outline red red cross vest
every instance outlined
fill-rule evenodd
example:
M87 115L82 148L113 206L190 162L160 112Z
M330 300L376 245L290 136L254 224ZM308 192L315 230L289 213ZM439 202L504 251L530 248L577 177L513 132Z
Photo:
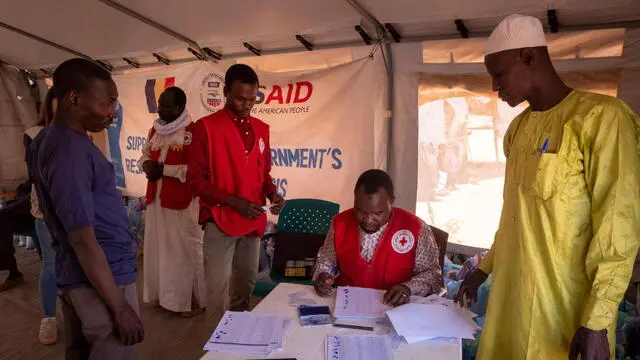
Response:
M176 178L164 176L162 179L162 184L159 197L160 199L160 205L164 208L175 210L182 210L187 208L193 199L192 193L187 183L183 183ZM181 146L170 147L167 152L166 158L164 162L165 165L187 165L186 147L191 144L192 134L194 124L193 122L185 128L185 135L184 144ZM147 204L151 204L155 200L158 184L157 182L147 182L146 199ZM150 156L152 161L158 161L161 149L152 150ZM150 141L156 132L154 128L152 128L146 141Z
M271 160L271 154L266 152L269 139L269 125L253 117L248 117L255 135L254 145L251 151L247 153L243 142L237 129L225 111L221 110L201 119L207 132L209 152L210 169L211 173L209 178L212 185L231 194L248 200L260 205L265 205L267 196L264 192L265 168ZM223 204L211 207L201 202L201 206L210 209L216 225L225 233L232 236L243 236L255 231L261 237L264 233L267 219L266 214L255 220L247 219L234 209L229 206Z
M335 248L338 266L340 273L335 283L340 286L352 286L387 290L394 286L412 279L417 243L422 226L422 221L412 213L399 208L393 208L389 222L378 243L370 263L366 262L361 255L360 242L360 228L355 216L354 208L347 210L334 217L333 222Z

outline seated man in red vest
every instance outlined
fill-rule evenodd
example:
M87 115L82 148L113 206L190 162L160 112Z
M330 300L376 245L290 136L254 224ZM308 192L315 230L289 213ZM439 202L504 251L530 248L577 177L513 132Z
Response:
M440 292L444 286L438 257L439 251L430 227L416 216L402 209L393 207L394 191L392 180L384 171L374 169L364 172L356 182L354 207L335 216L324 244L319 251L314 274L314 286L317 293L322 296L329 296L333 291L333 285L362 287L386 290L384 298L385 303L395 306L407 303L411 295L424 296Z

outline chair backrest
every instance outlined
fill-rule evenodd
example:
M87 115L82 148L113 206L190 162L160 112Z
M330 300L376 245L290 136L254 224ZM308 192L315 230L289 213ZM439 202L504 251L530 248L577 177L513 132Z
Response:
M446 232L436 227L430 225L433 234L437 245L439 250L439 258L440 266L443 267L444 263L444 259L447 247L448 240L449 234Z
M338 214L340 206L335 203L327 201L315 199L293 199L287 201L278 219L277 231L281 232L324 235L328 232L333 217Z

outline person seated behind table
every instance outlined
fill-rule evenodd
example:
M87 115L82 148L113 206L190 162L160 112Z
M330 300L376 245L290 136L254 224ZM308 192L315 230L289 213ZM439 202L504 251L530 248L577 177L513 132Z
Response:
M319 295L326 296L332 294L332 285L363 287L387 290L384 296L384 303L395 306L407 303L411 295L426 296L440 292L443 286L439 253L432 231L426 223L410 212L392 206L395 198L392 180L385 171L372 169L365 172L358 179L354 190L355 196L354 207L341 213L334 217L324 244L319 251L313 278L314 288Z

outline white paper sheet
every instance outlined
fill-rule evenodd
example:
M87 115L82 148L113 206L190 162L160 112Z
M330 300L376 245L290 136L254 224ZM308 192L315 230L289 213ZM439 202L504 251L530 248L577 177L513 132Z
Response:
M391 321L397 333L405 338L408 342L420 339L443 337L473 339L475 331L479 328L468 313L454 305L442 304L407 304L388 311L387 315Z
M383 298L385 291L365 288L353 287L337 287L336 306L333 314L337 318L366 319L377 319L385 317L385 312L393 307L384 305Z
M276 334L274 336L271 343L271 350L282 350L283 348L283 341L284 335L293 322L293 320L289 319L285 319L283 320L281 330Z
M378 335L363 335L333 336L329 335L326 340L326 360L393 360L392 347L392 342L390 336Z
M222 352L232 352L252 354L267 354L276 349L281 349L284 333L293 321L277 314L240 312L233 312L227 311L219 323L208 342L204 345L204 350Z

